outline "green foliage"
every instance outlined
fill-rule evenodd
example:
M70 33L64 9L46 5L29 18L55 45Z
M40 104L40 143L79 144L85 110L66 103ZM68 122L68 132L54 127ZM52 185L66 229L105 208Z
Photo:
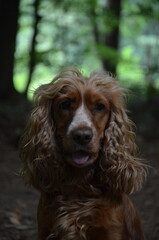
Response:
M117 65L118 53L114 48L108 47L106 45L102 44L96 44L96 47L99 55L101 59L104 59L109 60L110 64L113 65Z
M130 88L132 84L137 85L143 86L145 85L144 78L144 72L142 68L140 68L139 61L139 60L135 55L134 51L133 46L129 45L122 48L121 55L117 70L118 70L118 75L120 80L126 87Z
M33 0L22 0L20 5L20 10L21 12L18 23L19 25L19 30L17 36L17 45L15 54L15 58L14 77L14 84L16 89L20 92L24 92L27 84L27 76L29 71L28 66L29 57L30 45L30 41L32 37L33 33L33 30L32 25L34 20L32 16L33 10L33 5L32 7Z
M127 87L133 89L137 87L141 90L142 94L147 94L147 87L151 85L156 89L159 88L159 72L158 68L159 50L158 33L159 5L158 1L123 0L122 5L121 18L120 23L115 20L111 11L107 11L105 7L107 1L103 0L77 0L73 1L69 0L41 0L38 13L40 19L38 27L38 34L36 38L36 50L35 54L36 62L28 95L30 99L32 95L31 91L41 84L49 81L64 67L74 66L82 70L88 76L90 72L102 69L102 63L103 59L109 59L110 63L117 64L117 74L120 81ZM34 0L21 0L19 24L19 30L17 38L17 48L15 54L15 69L14 82L16 89L20 92L24 92L27 84L28 68L28 64L30 56L30 45L33 34L34 13L33 4ZM118 24L120 24L120 42L118 51L108 47L104 43L106 35ZM118 65L116 59L119 58Z

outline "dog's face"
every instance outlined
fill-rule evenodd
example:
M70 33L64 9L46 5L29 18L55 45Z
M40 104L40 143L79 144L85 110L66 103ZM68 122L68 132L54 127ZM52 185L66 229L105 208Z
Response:
M94 162L98 157L101 142L104 136L105 129L109 119L109 104L108 100L104 97L99 90L88 86L86 87L82 86L84 87L80 89L79 88L73 89L68 87L64 87L58 94L53 103L53 116L55 124L55 136L57 144L59 148L60 152L65 160L70 164L77 167L84 167Z
M136 155L136 146L134 140L134 136L131 122L126 114L124 104L125 89L109 74L105 73L93 73L86 79L78 70L71 68L63 71L53 79L51 83L40 86L34 94L36 106L31 115L27 125L25 133L21 139L20 156L24 164L23 170L23 174L26 178L26 182L35 186L38 190L48 192L53 190L57 184L62 184L60 179L63 174L62 181L69 176L64 172L68 170L64 167L63 161L76 168L83 168L78 171L75 170L75 176L77 172L87 185L90 179L88 175L91 175L93 168L96 168L95 161L99 160L98 168L99 176L98 181L112 191L129 194L141 188L143 179L146 175L146 166L137 160ZM89 166L93 164L88 170L86 166ZM66 173L71 174L72 169ZM77 184L79 179L77 178Z

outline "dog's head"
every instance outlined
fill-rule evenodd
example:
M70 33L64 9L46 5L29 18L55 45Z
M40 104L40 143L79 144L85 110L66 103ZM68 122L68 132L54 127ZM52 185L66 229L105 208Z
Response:
M96 82L91 79L84 78L78 77L74 77L74 79L66 80L64 79L57 83L61 85L60 90L53 101L52 108L52 113L53 119L55 126L55 140L58 148L64 160L70 164L76 167L85 167L85 166L93 163L98 157L99 152L101 147L101 141L104 139L106 126L109 120L110 112L110 105L108 100L102 93Z
M112 188L122 192L132 192L140 188L142 181L142 175L145 173L143 165L135 158L136 150L136 146L134 142L134 135L132 131L132 123L128 118L124 108L123 100L125 93L125 89L112 77L108 74L102 73L95 73L86 78L76 69L68 69L61 72L51 83L42 86L35 92L36 106L32 114L27 128L21 143L21 157L24 162L24 172L28 177L28 181L37 187L45 183L47 174L47 183L51 182L52 172L58 169L58 166L62 168L61 164L67 164L77 168L84 168L98 161L101 168L99 179ZM39 185L38 181L42 182Z

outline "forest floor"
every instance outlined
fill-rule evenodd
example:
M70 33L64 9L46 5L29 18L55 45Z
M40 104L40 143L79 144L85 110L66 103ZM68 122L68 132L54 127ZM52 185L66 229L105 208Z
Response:
M36 240L36 211L39 195L34 189L26 187L18 174L21 164L18 155L18 143L19 137L22 133L24 126L24 121L29 108L25 108L22 103L15 106L15 103L4 104L0 104L0 240ZM132 116L137 126L137 140L140 150L142 158L151 166L146 183L141 191L131 196L138 210L142 220L143 227L147 240L159 240L159 123L159 114L157 110L159 104L158 100L152 102L133 105L132 110Z

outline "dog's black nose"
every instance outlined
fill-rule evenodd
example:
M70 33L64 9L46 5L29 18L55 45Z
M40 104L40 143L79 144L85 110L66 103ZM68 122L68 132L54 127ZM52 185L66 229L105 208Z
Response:
M78 144L83 145L88 144L91 140L93 136L93 133L91 129L77 129L73 131L72 134L74 141Z

